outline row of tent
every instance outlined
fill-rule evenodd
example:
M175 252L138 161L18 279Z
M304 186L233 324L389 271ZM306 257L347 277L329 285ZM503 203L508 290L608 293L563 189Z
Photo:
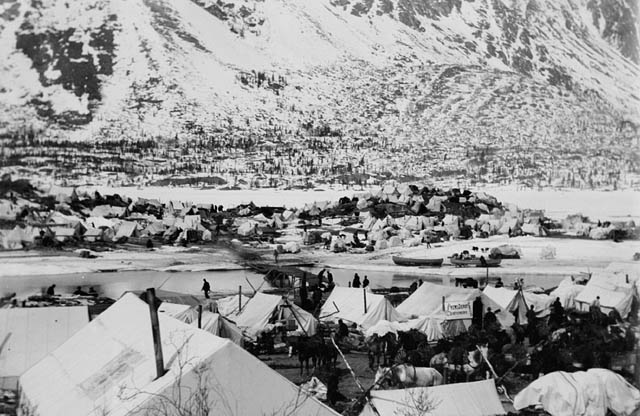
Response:
M542 376L514 396L513 405L516 410L531 409L537 413L542 411L553 416L603 416L611 414L619 416L628 416L637 415L640 410L640 391L618 374L606 369L591 369L585 372L568 373L559 371ZM434 415L482 415L489 416L506 414L496 390L495 381L491 379L481 381L426 387L391 390L372 390L370 396L360 416L389 416L423 414Z
M246 387L239 379L259 375L269 383L249 386L258 396L256 405L272 410L274 391L288 404L295 395L304 405L290 414L336 414L308 397L301 398L295 387L238 347L244 337L256 334L276 321L290 321L297 330L314 334L317 323L312 316L279 296L258 293L252 298L233 296L216 301L218 313L204 311L200 319L203 331L197 329L197 298L159 293L177 303L163 303L159 309L164 351L170 376L164 375L155 381L148 308L135 294L128 293L90 324L86 307L58 308L17 308L0 310L0 333L10 334L0 354L0 374L12 377L0 378L5 384L20 377L21 403L34 414L92 414L107 411L111 414L128 414L158 407L153 397L168 397L183 389L202 382L197 363L207 366L216 374L224 374L231 379L208 380L208 389L216 395L216 403L233 403L236 408L231 412L227 405L215 409L217 414L253 414ZM428 334L430 341L465 331L466 322L448 320L442 311L442 297L448 300L472 300L479 295L487 302L508 311L519 311L526 301L544 313L547 301L523 292L492 288L487 292L425 283L395 309L384 296L353 288L335 288L321 311L320 320L344 319L370 332L388 325L389 330L405 330L412 327ZM492 381L429 388L429 397L440 397L434 415L479 415L504 414ZM363 415L371 414L372 405L380 415L392 415L415 402L410 390L374 391ZM620 382L611 379L605 387L617 383L616 392L607 395L630 397L639 404L638 394L622 388ZM547 407L561 398L545 398L540 393L537 400ZM465 397L454 403L449 398L460 394ZM536 404L528 392L525 403ZM188 371L179 367L179 362L188 363ZM51 377L56 379L56 387L49 388ZM609 270L624 270L624 265L617 265ZM129 389L130 395L122 395L122 388ZM64 398L58 403L51 398L59 396ZM620 407L610 399L608 406ZM481 404L475 403L482 397L487 399ZM226 342L216 334L231 339ZM600 414L575 412L566 414ZM396 403L389 408L389 400Z
M612 263L604 269L594 271L585 285L569 277L563 280L559 285L550 295L554 299L558 297L565 308L573 308L583 311L588 311L592 303L599 297L600 307L605 314L615 309L622 318L626 318L631 310L633 297L640 298L640 272L636 265L624 263Z
M601 310L606 313L615 309L623 319L628 316L634 296L640 298L640 272L635 265L622 263L613 263L602 271L594 272L586 285L575 282L570 278L565 279L550 295L522 290L517 290L487 286L483 290L441 285L425 282L396 308L382 295L374 294L365 289L335 287L321 309L320 320L334 322L340 319L356 325L368 335L416 329L428 335L430 342L446 337L452 337L466 330L471 323L470 319L454 320L448 318L443 308L443 302L455 302L470 303L480 296L484 308L491 307L493 311L499 311L495 316L503 327L509 327L516 322L523 325L527 324L527 311L533 306L537 317L542 318L550 315L552 302L558 297L565 307L586 311L596 298L600 297Z
M443 301L473 302L477 297L481 297L483 305L499 311L496 318L505 327L511 326L517 318L521 324L526 324L526 311L533 305L537 316L543 317L549 314L551 303L558 297L565 308L574 308L586 311L596 298L600 296L600 308L606 313L614 309L624 318L629 314L634 296L640 297L639 287L640 273L634 264L613 263L601 271L594 271L586 286L568 277L549 295L488 286L482 290L440 285L426 282L395 308L385 296L373 293L366 289L335 287L321 309L319 319L326 322L336 322L340 319L355 325L367 334L403 331L414 328L428 335L430 340L454 336L465 330L471 322L467 320L449 320L443 310ZM0 322L5 333L13 333L0 356L0 368L4 377L14 377L20 374L20 369L28 368L39 357L75 330L88 322L89 316L86 306L65 308L21 308L0 310ZM312 335L316 333L318 322L314 316L280 296L257 292L252 298L235 295L215 301L218 314L211 313L206 306L201 320L208 330L216 335L222 335L240 344L243 338L255 339L260 332L271 328L275 322L284 323L289 331ZM159 310L188 324L197 324L197 306L201 303L197 297L158 290L158 296L166 301ZM27 339L35 336L40 337L37 342L31 342L32 347L23 348ZM6 358L10 352L14 354L10 360Z
M19 363L20 415L84 415L183 414L248 415L272 414L307 415L338 415L334 411L307 394L234 343L209 333L209 321L202 315L203 331L186 322L191 310L184 305L163 303L160 307L159 322L166 373L158 377L156 366L148 306L133 293L126 293L123 297L90 323L86 308L17 308L0 310L0 327L16 338L8 342L8 351L1 354L0 369L3 373L14 372ZM440 386L429 392L430 397L438 397L439 401L432 414L444 416L484 416L505 414L492 381ZM405 390L373 391L368 403L376 406L376 414L366 407L361 414L395 415L411 403L391 405L386 398L401 395ZM219 311L237 316L236 299L228 298L218 303ZM260 298L246 318L253 322L262 320L254 311L266 309L268 298ZM38 343L38 351L28 348L43 338L48 342Z

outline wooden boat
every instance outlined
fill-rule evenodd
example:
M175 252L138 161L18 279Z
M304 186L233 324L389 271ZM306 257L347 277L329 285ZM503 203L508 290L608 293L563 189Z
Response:
M402 266L414 266L419 267L424 266L433 267L437 267L441 266L443 262L443 258L413 258L396 256L392 256L392 259L395 264Z
M500 258L495 259L493 258L484 258L485 262L484 265L480 258L474 258L466 259L454 258L450 258L451 264L457 267L465 267L469 266L484 267L495 267L499 266L501 262Z

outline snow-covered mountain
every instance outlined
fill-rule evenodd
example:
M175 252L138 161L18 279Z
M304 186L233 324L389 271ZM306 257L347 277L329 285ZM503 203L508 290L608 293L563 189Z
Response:
M425 143L469 137L490 141L529 138L542 146L570 131L580 130L586 141L625 121L640 122L640 50L637 0L65 0L0 0L0 133L9 133L26 128L43 131L46 136L87 140L194 134L273 135L292 133L360 135Z

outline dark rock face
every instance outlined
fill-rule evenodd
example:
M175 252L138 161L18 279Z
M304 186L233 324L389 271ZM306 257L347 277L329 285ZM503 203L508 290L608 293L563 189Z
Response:
M102 100L100 76L108 76L113 74L114 50L114 32L117 20L116 15L109 15L108 19L96 30L89 34L89 40L86 45L75 36L77 29L71 28L64 30L47 29L43 31L37 30L31 21L30 16L26 16L16 35L16 49L22 51L31 61L39 76L40 83L44 86L58 85L80 97L86 94L92 107L96 105ZM55 114L49 102L36 98L31 101L40 116L53 119L63 125L81 125L92 121L91 113L85 114L79 114L72 112L66 112L62 114ZM87 52L90 48L94 53ZM52 77L52 72L58 76Z
M637 26L640 16L638 8L640 4L635 0L590 0L587 4L587 8L591 11L594 25L602 31L602 36L612 44L616 46L624 56L636 63L640 63L640 47L638 39L638 31Z

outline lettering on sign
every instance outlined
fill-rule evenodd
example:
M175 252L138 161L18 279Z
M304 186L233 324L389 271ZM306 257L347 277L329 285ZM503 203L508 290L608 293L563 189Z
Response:
M470 301L449 301L445 303L445 313L446 319L450 320L467 319L472 319L472 306Z

